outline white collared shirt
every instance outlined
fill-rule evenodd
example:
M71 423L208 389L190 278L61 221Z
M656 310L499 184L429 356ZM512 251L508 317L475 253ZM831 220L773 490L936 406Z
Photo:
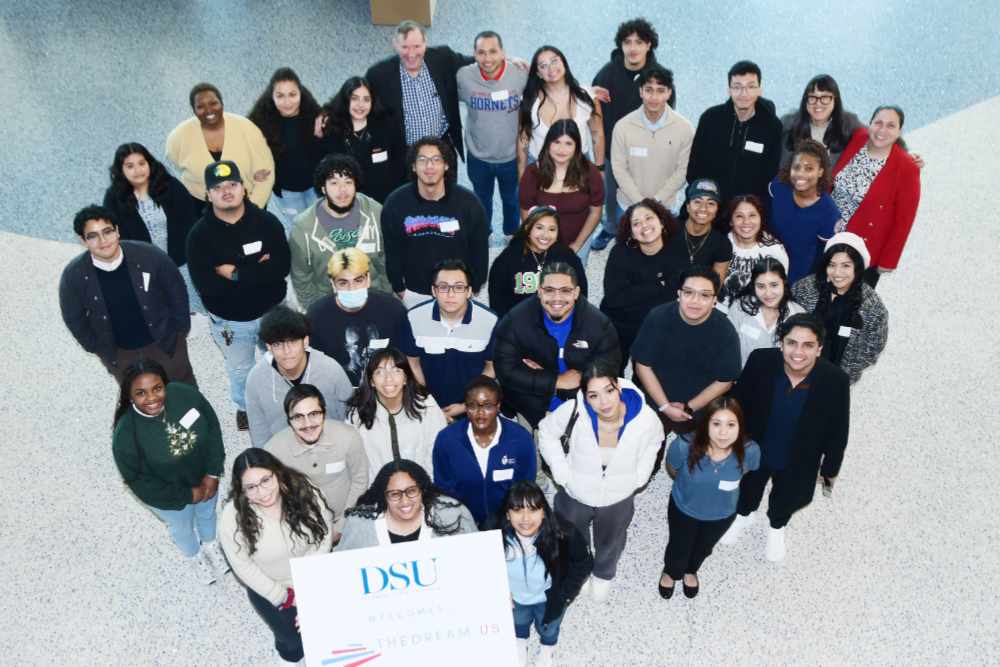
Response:
M502 427L502 420L497 416L497 429L489 445L485 447L480 446L477 442L470 423L467 429L467 434L480 467L483 478L486 478L488 466L490 450L497 446L500 439Z

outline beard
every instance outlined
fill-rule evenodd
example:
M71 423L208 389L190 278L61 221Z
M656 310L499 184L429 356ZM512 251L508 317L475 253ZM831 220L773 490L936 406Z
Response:
M356 193L351 199L350 203L345 207L338 206L328 197L326 197L326 204L329 208L331 210L338 215L345 215L350 212L353 207L356 200Z

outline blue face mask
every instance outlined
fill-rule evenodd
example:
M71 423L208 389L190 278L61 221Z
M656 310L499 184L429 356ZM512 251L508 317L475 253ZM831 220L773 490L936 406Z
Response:
M336 294L337 299L344 308L351 309L358 309L362 307L366 304L368 297L368 287L353 290L343 291L338 291Z

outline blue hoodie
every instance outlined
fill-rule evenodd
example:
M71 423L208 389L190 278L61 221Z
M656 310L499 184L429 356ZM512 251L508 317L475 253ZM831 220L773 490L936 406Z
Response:
M625 405L626 411L622 426L618 434L620 438L627 424L638 415L644 403L644 398L637 390L629 388L622 388L621 393L621 400ZM584 404L586 411L589 416L595 435L599 442L598 421L598 415L585 400Z
M524 428L514 421L498 416L501 423L500 439L496 446L490 450L486 474L484 478L468 434L469 420L464 418L453 423L440 431L436 438L433 451L434 484L448 495L458 499L466 505L478 524L482 524L487 517L498 509L508 489L518 480L534 480L536 473L536 450L531 434Z

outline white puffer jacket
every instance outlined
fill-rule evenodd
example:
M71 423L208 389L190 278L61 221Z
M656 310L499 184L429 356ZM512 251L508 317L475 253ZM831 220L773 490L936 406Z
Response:
M608 467L603 471L597 438L587 408L583 391L578 391L576 405L579 415L571 433L569 453L564 455L560 440L574 410L574 401L568 401L542 419L539 425L539 446L541 455L549 466L556 482L563 487L570 496L581 503L594 507L608 506L629 497L649 480L659 448L665 437L663 426L657 415L645 402L642 392L632 382L620 377L618 383L627 409L626 420L618 445Z

